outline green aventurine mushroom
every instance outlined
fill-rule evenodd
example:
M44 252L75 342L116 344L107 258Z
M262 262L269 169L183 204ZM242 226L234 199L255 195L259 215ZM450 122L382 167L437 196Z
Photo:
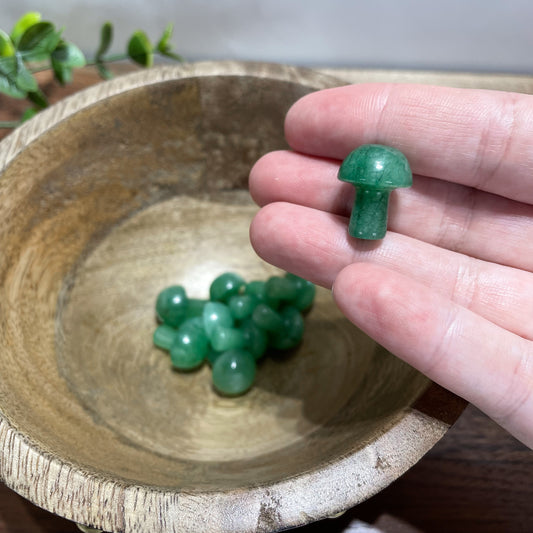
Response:
M338 175L339 180L354 184L356 188L356 197L349 224L349 235L360 239L375 240L385 237L387 225L389 194L394 189L402 187L408 187L412 185L412 173L406 157L397 149L386 146L374 144L363 145L351 152L341 165Z

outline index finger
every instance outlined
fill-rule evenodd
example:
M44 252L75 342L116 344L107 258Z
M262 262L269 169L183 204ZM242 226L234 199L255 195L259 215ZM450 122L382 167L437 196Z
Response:
M287 140L294 150L313 155L341 159L361 144L375 143L393 146L401 150L407 157L414 173L470 186L523 202L533 203L533 95L483 90L459 89L421 85L393 84L362 84L329 89L307 95L293 105L287 116L285 127Z

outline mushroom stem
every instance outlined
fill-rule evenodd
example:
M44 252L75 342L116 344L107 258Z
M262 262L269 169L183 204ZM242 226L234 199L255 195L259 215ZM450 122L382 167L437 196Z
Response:
M348 229L350 236L361 239L374 240L384 238L387 229L388 205L390 191L372 189L361 187L356 187L356 195L354 207L352 211Z

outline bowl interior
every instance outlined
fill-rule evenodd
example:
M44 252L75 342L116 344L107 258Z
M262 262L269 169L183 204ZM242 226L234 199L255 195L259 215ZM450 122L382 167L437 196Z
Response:
M44 453L112 479L186 491L225 490L254 485L264 485L320 468L360 449L388 430L426 389L428 380L396 359L343 318L326 290L319 290L315 306L306 318L307 328L302 346L284 358L268 358L259 370L257 384L248 395L235 399L219 398L211 389L209 368L185 375L171 370L168 356L152 346L155 296L160 289L174 283L184 284L192 296L206 298L210 280L227 269L241 273L247 279L262 279L278 271L256 257L248 241L248 226L256 210L246 190L249 167L265 152L284 147L283 118L291 103L314 87L280 79L220 75L171 80L121 93L75 113L26 147L8 166L0 183L0 277L1 281L0 358L4 374L0 386L1 412L11 425Z

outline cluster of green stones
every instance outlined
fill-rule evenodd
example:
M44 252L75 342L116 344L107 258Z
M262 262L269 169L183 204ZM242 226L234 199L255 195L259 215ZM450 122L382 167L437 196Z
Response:
M294 348L301 342L304 330L303 314L312 306L316 289L312 283L290 273L280 276L273 276L265 281L252 281L247 283L239 274L228 272L217 277L210 286L210 300L189 299L184 288L178 285L167 287L159 293L156 302L156 315L160 324L152 335L155 346L169 352L172 364L179 371L189 371L201 367L206 361L211 365L213 384L216 391L225 396L237 396L249 390L255 379L257 363L269 349L286 350Z

